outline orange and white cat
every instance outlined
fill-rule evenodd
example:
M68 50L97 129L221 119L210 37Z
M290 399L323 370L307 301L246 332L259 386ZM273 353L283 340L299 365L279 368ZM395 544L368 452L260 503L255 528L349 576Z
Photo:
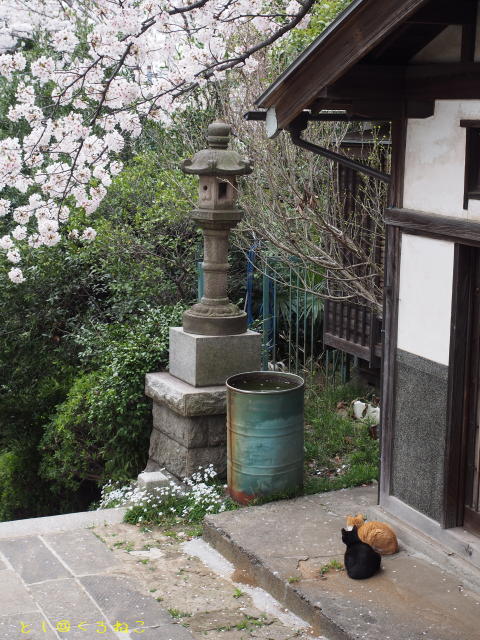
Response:
M369 521L365 522L364 516L360 513L355 516L347 516L347 527L351 527L356 526L360 540L368 544L376 551L382 555L388 555L397 553L399 549L396 535L394 531L388 524L377 521Z

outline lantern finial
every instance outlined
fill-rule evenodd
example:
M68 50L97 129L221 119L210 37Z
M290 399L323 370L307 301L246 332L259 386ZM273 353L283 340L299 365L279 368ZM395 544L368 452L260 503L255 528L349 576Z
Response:
M210 148L215 149L227 149L231 132L231 126L221 121L215 121L209 125L208 130L207 141Z
M248 174L252 172L251 162L242 158L238 152L232 149L228 149L228 145L231 131L231 126L221 121L215 121L209 125L207 135L208 148L201 150L194 154L193 158L184 160L181 166L182 171L188 174L218 176L238 176Z

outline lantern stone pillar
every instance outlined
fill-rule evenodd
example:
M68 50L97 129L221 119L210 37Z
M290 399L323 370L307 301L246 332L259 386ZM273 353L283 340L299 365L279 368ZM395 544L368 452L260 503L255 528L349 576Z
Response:
M246 314L228 299L227 288L229 234L242 218L243 212L237 205L237 177L252 172L250 163L228 147L231 127L223 122L213 122L208 129L208 148L197 152L193 158L183 162L182 171L199 176L198 206L190 214L202 231L204 242L204 293L201 299L184 312L183 326L170 328L169 372L146 374L146 393L153 401L153 423L147 472L164 468L179 478L189 475L199 467L212 463L220 474L226 474L226 394L225 381L231 374L261 369L261 334L247 330Z

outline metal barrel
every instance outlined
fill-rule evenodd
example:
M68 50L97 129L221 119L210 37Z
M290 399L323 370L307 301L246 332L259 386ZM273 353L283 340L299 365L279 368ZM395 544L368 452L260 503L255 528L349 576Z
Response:
M256 371L234 375L227 379L227 479L229 495L239 503L246 504L256 497L297 491L303 487L304 441L304 381L300 376L282 372Z

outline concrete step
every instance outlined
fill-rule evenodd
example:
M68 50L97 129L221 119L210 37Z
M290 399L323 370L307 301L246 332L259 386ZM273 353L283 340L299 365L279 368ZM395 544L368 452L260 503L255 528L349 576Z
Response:
M382 558L382 571L368 580L360 581L351 580L344 571L329 570L321 577L321 569L333 559L343 562L344 547L340 533L346 515L359 512L369 513L376 503L377 487L359 487L311 496L228 512L205 518L204 538L237 567L235 579L260 585L286 607L311 624L315 633L336 640L367 638L373 640L479 640L480 591L465 584L462 575L440 564L436 564L410 546L406 547L399 535L400 553Z
M87 528L100 525L104 523L122 523L126 510L123 506L118 508L104 509L94 511L80 512L33 518L0 522L0 539L44 534L59 531L68 531L81 528Z

